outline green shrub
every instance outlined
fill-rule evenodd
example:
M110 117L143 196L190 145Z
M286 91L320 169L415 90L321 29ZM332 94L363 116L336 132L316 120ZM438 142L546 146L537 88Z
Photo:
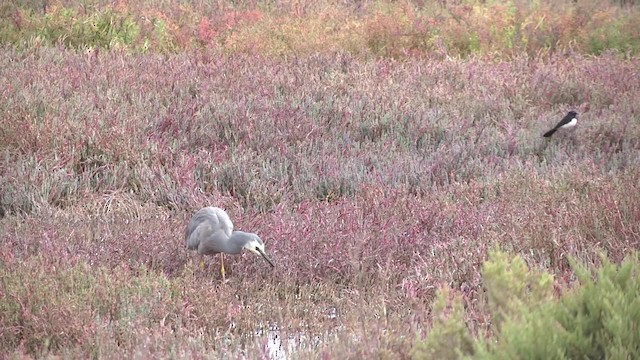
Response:
M549 273L540 273L529 269L522 258L516 256L510 259L506 253L499 251L494 251L490 256L490 260L483 265L482 274L489 306L493 319L493 324L498 330L506 319L516 319L547 302L552 299L553 279Z
M602 264L599 269L592 271L574 262L571 263L581 284L576 289L563 295L560 299L548 303L532 311L524 312L519 317L513 317L506 320L498 334L498 341L487 341L479 345L479 358L510 358L547 359L553 358L568 359L623 359L640 358L640 281L638 277L640 266L637 255L628 257L619 267L602 255Z
M448 307L449 289L443 287L438 293L433 309L434 315L434 323L425 340L417 343L411 354L412 359L458 359L474 353L473 340L466 328L464 321L464 307L463 302L460 296L455 296Z
M628 19L617 19L609 22L591 31L586 37L586 49L588 53L598 55L609 50L615 50L624 53L636 54L638 51L640 36L638 32L640 29L640 22L635 20L636 24Z
M592 270L573 261L571 263L579 281L580 285L556 299L551 298L551 275L528 270L521 258L517 257L510 259L503 253L498 251L493 253L483 268L483 276L490 309L495 321L494 337L487 339L478 339L472 352L465 339L469 336L463 329L463 317L460 299L454 300L450 318L446 321L437 321L426 340L415 345L413 355L415 359L472 357L482 359L622 359L640 358L640 264L637 254L630 255L619 265L614 264L605 256L601 256L602 266ZM437 320L445 307L441 295L434 308Z
M128 47L134 44L140 33L140 28L135 19L130 15L107 8L90 14L85 14L74 8L56 8L52 11L44 14L27 10L13 10L12 14L17 19L12 22L3 22L4 26L0 26L0 41L16 43L22 40L51 45L61 43L71 48L97 47L107 49L118 47Z

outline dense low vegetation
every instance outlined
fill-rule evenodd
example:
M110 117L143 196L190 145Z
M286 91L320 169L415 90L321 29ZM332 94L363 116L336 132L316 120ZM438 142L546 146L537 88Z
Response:
M0 6L0 281L0 349L10 357L121 358L276 358L270 338L277 336L284 350L294 345L295 358L392 358L495 357L499 354L528 354L555 347L558 356L633 357L636 339L621 335L637 326L637 251L640 247L640 67L636 54L637 7L606 2L549 4L544 2L425 4L414 2L313 2L207 3L171 1L135 2L9 1ZM207 204L226 208L238 229L258 232L277 265L274 271L252 254L225 257L228 283L222 284L216 256L201 270L198 257L184 249L183 230L192 212ZM576 130L546 139L540 136L572 108L580 113ZM522 25L507 47L503 31L515 23ZM579 27L568 25L587 9L593 10ZM588 318L585 308L608 314L606 318ZM480 34L472 47L453 42L472 39L469 34ZM548 43L539 32L550 28L555 40ZM594 23L615 24L597 32ZM596 50L590 36L607 45ZM584 345L587 336L597 336L599 341ZM548 331L559 322L564 330Z
M53 0L25 1L9 0L0 7L0 42L25 47L58 44L77 49L94 48L109 49L122 48L136 52L177 52L197 48L212 48L225 53L239 54L298 55L329 51L341 51L359 55L377 55L400 57L415 54L462 57L473 55L500 57L524 54L532 56L571 49L592 55L613 49L629 56L636 54L640 48L640 10L631 1L613 2L607 0L563 1L542 0L481 1L477 0L455 1L310 1L306 0L233 2L151 1L78 1Z

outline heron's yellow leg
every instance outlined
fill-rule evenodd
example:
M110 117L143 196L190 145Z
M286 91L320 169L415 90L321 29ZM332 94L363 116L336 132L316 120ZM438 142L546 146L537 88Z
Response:
M220 253L221 257L221 275L222 273L223 282L227 281L226 280L225 275L224 262L224 258L223 253Z
M201 260L200 265L201 271L204 271L205 264L204 259L204 257L201 257Z

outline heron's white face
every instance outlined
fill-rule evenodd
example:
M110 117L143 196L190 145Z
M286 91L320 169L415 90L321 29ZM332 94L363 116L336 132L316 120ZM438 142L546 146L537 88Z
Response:
M244 248L258 255L261 255L261 251L263 253L265 252L265 248L264 244L256 240L252 240L250 241L244 245Z
M244 247L245 248L250 251L256 254L261 256L273 267L275 266L274 265L271 260L267 257L264 244L262 242L258 237L257 239L253 239L245 244Z

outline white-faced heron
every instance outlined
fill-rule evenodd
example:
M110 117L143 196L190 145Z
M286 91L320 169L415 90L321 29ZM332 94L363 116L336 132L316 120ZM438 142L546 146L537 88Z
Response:
M223 259L223 254L239 254L243 248L261 256L273 267L275 266L266 254L264 243L257 234L238 231L233 231L233 224L228 215L224 210L216 207L205 207L196 212L193 216L185 231L185 239L187 248L191 250L197 250L199 254L206 255L210 255L221 254L221 273L224 281L226 280Z

